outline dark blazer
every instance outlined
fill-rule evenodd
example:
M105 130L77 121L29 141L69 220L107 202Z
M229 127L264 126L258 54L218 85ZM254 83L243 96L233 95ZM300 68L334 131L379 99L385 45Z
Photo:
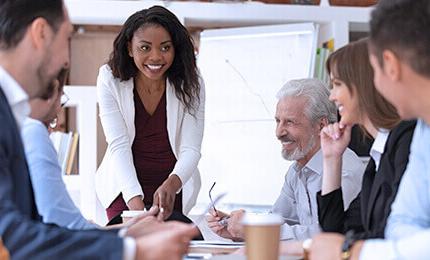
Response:
M16 122L5 96L0 87L0 215L0 236L11 255L11 259L121 259L123 251L123 241L118 236L117 231L107 232L98 230L80 231L73 231L53 225L42 224L38 214L22 143Z
M416 121L404 121L391 130L385 145L384 151L381 157L378 171L376 172L375 162L371 158L363 176L362 189L360 193L351 203L347 211L344 212L343 200L341 189L338 189L321 197L321 192L317 193L319 220L320 224L324 232L335 232L344 233L349 230L353 229L356 233L356 237L361 239L372 238L384 238L384 231L388 217L391 211L391 205L396 196L399 184L408 163L411 142Z

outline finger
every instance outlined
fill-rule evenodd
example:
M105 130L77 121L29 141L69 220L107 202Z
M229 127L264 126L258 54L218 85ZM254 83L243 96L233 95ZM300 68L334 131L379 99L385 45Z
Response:
M331 125L328 125L328 133L331 138L331 139L336 140L334 133L334 129L333 124L329 124Z
M163 191L160 191L158 196L159 200L159 202L160 212L163 213L164 216L166 216L166 215L165 211L168 210L168 204L167 197L167 193Z
M334 140L333 136L332 132L333 134L333 129L332 125L328 125L326 126L322 129L322 133L325 135L322 137L327 138L329 138L333 140Z
M210 217L210 220L209 218L208 223L217 223L222 219L219 217Z
M148 214L152 216L155 216L159 213L159 209L158 205L152 205L151 207L147 212Z
M208 223L208 227L212 229L217 229L221 228L221 230L224 226L221 225L217 222L210 222L212 223Z
M330 137L328 126L325 126L321 131L322 135L320 135L324 138Z
M160 208L160 210L157 216L157 220L160 221L164 221L164 209L162 208Z
M164 217L166 218L170 217L173 211L175 198L175 195L168 195L166 192L166 198L164 204L163 202L164 208L164 212L165 210Z
M153 198L153 206L158 206L159 210L160 209L159 200L159 192L158 190L154 193Z
M212 208L211 208L208 213L212 216L216 217L219 211L217 212Z
M335 139L339 139L341 137L342 133L342 131L340 127L339 128L339 123L337 122L333 124L333 131L334 137Z
M206 221L209 222L213 222L214 221L216 217L211 214L209 214L205 216Z
M223 226L217 225L219 226L216 226L210 229L214 232L217 233L222 231L226 229L224 226Z
M188 238L186 242L189 243L190 240L199 235L200 235L200 231L196 226L192 225L188 225L187 230L185 230L185 234Z
M208 215L206 215L206 218L207 222L219 222L217 221L221 220L221 218L216 216Z
M230 217L238 217L238 216L240 217L246 212L242 209L240 209L238 210L233 211L230 213Z
M339 131L339 127L338 123L334 123L334 124L329 125L330 136L332 139L333 140L338 140L341 136L341 132Z

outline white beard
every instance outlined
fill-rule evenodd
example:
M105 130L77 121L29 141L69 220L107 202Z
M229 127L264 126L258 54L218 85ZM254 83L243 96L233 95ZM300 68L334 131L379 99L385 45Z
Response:
M283 158L289 161L295 161L303 159L308 153L312 150L316 143L316 140L315 135L311 135L310 139L307 146L302 150L298 147L291 153L287 153L287 151L283 149L282 152L282 154Z

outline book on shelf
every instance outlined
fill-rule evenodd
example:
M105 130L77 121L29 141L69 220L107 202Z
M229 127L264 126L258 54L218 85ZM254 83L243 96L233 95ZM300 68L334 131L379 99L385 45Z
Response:
M314 78L320 79L323 83L329 84L330 80L330 78L327 72L326 67L326 62L328 58L333 51L334 47L334 43L333 39L330 40L322 44L322 47L317 49L315 57L315 63Z
M75 131L75 133L71 132L66 133L57 131L50 133L50 138L57 152L58 162L61 168L62 174L71 175L73 167L76 156L79 136Z

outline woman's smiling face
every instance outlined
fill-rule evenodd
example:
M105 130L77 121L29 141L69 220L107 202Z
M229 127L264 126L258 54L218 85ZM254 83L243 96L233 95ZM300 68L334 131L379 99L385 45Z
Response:
M358 103L358 97L352 93L346 84L341 80L335 77L333 73L330 73L330 77L332 84L332 88L330 94L330 100L334 102L338 109L339 113L341 117L341 121L340 122L344 125L354 125L360 123L360 115Z
M146 78L153 80L159 80L163 78L173 62L175 54L173 43L170 34L162 26L156 25L146 25L136 30L128 48L129 56L133 58L135 64L141 74Z

